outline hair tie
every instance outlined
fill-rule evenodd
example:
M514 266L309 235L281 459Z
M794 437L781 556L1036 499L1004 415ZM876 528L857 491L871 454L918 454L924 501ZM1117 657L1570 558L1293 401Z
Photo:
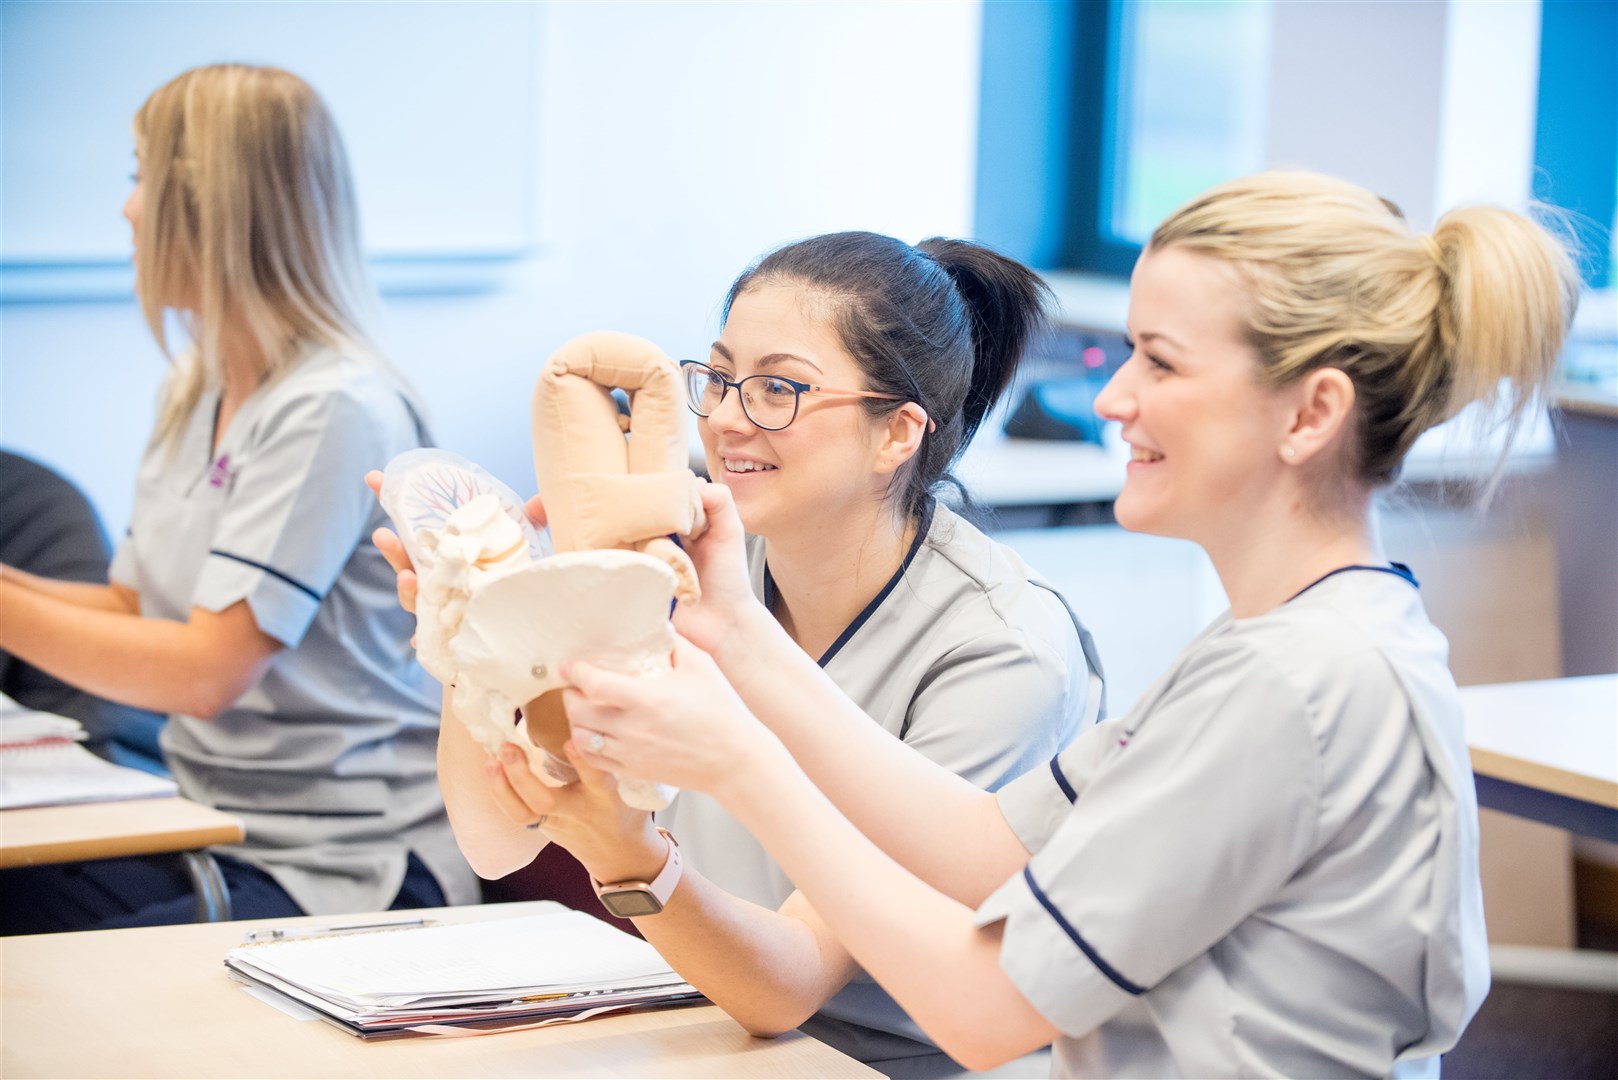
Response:
M1442 249L1434 237L1430 234L1422 234L1417 237L1433 261L1442 268L1444 264Z

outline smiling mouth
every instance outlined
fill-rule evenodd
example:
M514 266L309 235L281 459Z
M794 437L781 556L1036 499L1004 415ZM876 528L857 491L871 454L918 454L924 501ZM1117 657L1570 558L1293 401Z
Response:
M778 467L776 466L752 460L721 458L722 464L726 473L735 474L758 472L776 471Z
M1163 460L1164 456L1160 453L1139 447L1131 446L1131 462L1138 462L1149 463Z

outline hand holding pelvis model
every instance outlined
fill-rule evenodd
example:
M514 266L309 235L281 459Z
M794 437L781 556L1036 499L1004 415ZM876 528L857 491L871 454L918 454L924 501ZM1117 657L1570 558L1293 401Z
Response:
M673 599L694 600L698 594L695 571L672 535L696 536L705 528L699 481L687 467L678 367L649 341L627 335L599 331L576 338L552 356L541 373L533 398L534 463L557 555L546 555L515 494L472 463L438 451L412 451L390 462L380 494L419 575L417 648L422 664L451 690L451 711L492 754L507 742L523 749L536 776L554 787L577 779L560 750L568 735L558 671L567 660L580 659L627 675L653 675L668 671L674 639L669 617ZM628 805L651 811L667 805L673 789L623 779L619 793ZM615 386L631 394L631 418L622 418L610 391Z

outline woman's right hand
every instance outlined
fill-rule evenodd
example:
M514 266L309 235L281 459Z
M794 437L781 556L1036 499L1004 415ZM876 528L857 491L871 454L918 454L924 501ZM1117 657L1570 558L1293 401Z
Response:
M373 542L396 574L396 590L401 607L411 614L415 613L418 579L411 560L401 540L390 528L380 527L371 534ZM365 483L380 500L383 472L371 469L364 477Z
M576 660L564 664L561 674L569 683L563 697L573 737L569 745L589 765L622 777L668 784L717 796L723 783L742 774L781 743L749 710L714 659L684 637L677 637L672 669L659 675L626 675Z

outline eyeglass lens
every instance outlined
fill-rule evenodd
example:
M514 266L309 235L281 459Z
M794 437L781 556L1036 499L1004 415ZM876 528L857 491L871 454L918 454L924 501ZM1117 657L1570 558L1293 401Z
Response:
M735 382L745 414L756 426L769 430L779 430L792 422L797 409L798 390L792 383L769 375L755 375ZM702 365L692 364L685 367L688 397L695 411L706 418L719 407L728 388L727 382L721 374Z

